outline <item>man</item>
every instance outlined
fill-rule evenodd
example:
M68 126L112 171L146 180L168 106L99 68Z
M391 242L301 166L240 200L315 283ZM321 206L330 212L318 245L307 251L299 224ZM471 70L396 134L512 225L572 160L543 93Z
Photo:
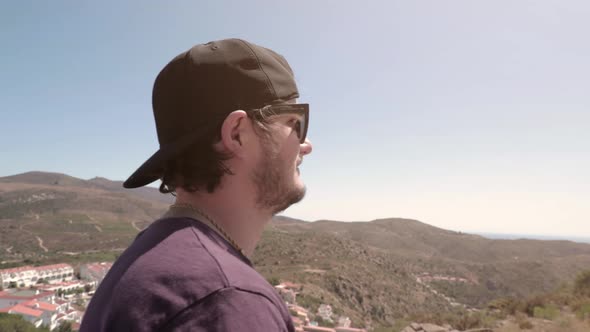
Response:
M160 149L139 168L123 185L127 188L136 188L161 179L160 192L176 194L176 201L165 215L145 229L115 263L97 290L87 310L79 331L294 331L288 310L270 284L253 269L249 259L266 225L274 215L302 199L305 193L305 187L299 176L299 165L312 148L306 137L309 115L308 105L295 103L298 93L291 68L283 57L273 51L239 39L228 39L197 45L173 59L158 75L153 88L153 107Z

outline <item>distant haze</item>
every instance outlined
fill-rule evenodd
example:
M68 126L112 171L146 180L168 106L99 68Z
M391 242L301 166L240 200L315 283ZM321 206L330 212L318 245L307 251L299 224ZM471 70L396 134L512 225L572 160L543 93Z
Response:
M523 239L548 240L565 240L582 243L590 243L590 237L566 236L555 236L545 235L523 234L509 234L487 233L478 233L474 233L490 239L508 239L512 240Z

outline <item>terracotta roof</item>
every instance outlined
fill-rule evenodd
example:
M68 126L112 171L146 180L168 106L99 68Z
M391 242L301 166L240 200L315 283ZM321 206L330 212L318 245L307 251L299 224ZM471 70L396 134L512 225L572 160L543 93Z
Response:
M112 263L102 262L104 263L91 263L86 265L87 269L92 272L99 273L103 273L107 271L112 267Z
M31 266L24 266L22 267L21 267L5 269L0 270L0 273L6 273L19 272L31 270L33 270L35 269Z
M16 267L18 268L12 268L0 270L0 274L5 273L12 273L28 271L42 271L55 269L64 268L71 268L73 269L71 265L63 263L59 263L61 264L57 264L41 266L36 267L30 266Z
M21 305L36 309L47 311L56 311L58 307L57 305L51 304L46 302L34 300L30 301L21 303Z
M69 281L56 283L40 285L35 286L39 289L47 289L54 288L65 287L75 285L83 286L84 285L81 281L77 280L71 280L73 281Z
M301 285L297 284L287 281L286 281L282 283L285 287L290 288L297 288L297 289L301 287Z
M67 268L71 268L73 269L71 265L63 263L59 264L48 265L36 267L34 269L38 271L50 270L54 269Z
M0 299L5 299L32 300L42 298L49 296L51 296L55 294L55 292L49 291L45 291L47 292L42 292L36 295L24 296L15 295L11 293L7 293L7 292L0 293Z
M43 311L33 309L20 305L16 305L11 308L10 307L9 313L15 313L29 315L27 316L40 317L43 313Z

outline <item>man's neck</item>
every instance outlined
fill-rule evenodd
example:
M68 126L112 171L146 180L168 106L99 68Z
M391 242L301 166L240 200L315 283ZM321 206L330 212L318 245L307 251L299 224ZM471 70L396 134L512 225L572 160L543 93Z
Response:
M229 237L239 245L247 256L251 256L262 234L264 228L267 223L271 221L273 215L269 212L261 211L254 207L253 199L246 199L243 197L255 197L252 195L235 195L235 191L230 191L219 188L213 194L199 192L193 193L187 192L179 189L177 195L176 204L185 204L190 205L200 210L216 224L226 232Z

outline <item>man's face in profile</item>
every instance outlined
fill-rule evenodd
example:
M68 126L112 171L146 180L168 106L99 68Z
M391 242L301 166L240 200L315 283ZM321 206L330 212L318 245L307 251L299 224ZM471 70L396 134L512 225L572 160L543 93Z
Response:
M311 143L307 140L301 143L299 127L304 125L302 116L297 114L283 114L272 117L272 122L270 126L270 138L259 137L259 146L258 161L252 172L252 180L256 188L256 201L258 206L265 209L269 209L275 214L302 200L305 195L306 188L300 176L299 166L302 162L303 156L311 152Z

